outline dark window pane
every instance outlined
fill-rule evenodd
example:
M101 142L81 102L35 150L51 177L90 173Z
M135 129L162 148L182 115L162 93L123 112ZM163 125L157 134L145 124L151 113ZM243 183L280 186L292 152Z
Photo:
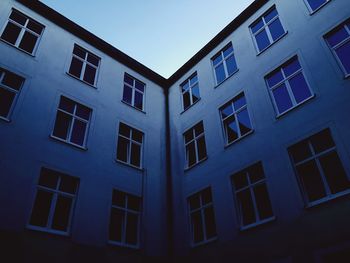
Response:
M287 77L291 75L295 72L301 68L300 64L297 58L296 58L292 59L292 60L288 62L288 64L283 66L283 70L285 74Z
M99 58L95 56L90 53L88 53L87 60L89 62L95 65L96 66L98 66L99 62Z
M118 209L112 208L111 211L110 221L109 234L109 240L120 242L122 241L122 237L124 221L124 212Z
M132 132L132 139L135 141L142 143L143 134L142 132L135 129L133 129Z
M337 249L336 251L328 253L322 256L322 263L333 263L340 262L338 263L345 262L350 262L350 250L348 246L347 248Z
M67 231L68 226L69 222L69 218L72 205L72 198L65 197L59 195L57 199L52 225L52 228L56 230Z
M236 173L233 177L233 183L235 190L238 190L248 185L247 175L245 171L244 171Z
M86 120L89 120L90 118L91 109L80 104L77 104L76 115Z
M46 168L42 168L39 180L39 185L54 189L56 189L58 181L59 175L60 174L56 172L48 169Z
M283 84L273 90L273 94L278 110L279 113L282 113L287 110L293 106L292 102L286 87L285 84Z
M263 20L261 19L251 27L252 32L255 33L264 26Z
M266 30L263 30L260 32L255 36L257 44L259 51L261 51L263 50L270 45L270 40L269 40L267 35Z
M306 163L298 166L296 167L297 171L302 184L307 195L309 201L314 201L322 198L326 196L324 185L318 169L316 165L315 161L310 161Z
M38 37L27 31L26 31L23 36L21 41L19 45L19 49L20 48L28 52L29 53L33 53L36 42Z
M197 142L198 152L198 157L199 161L203 159L207 156L206 148L205 137L203 136L199 138Z
M189 200L190 210L192 210L196 209L200 207L200 203L199 196L198 194L195 195L190 197Z
M59 107L59 108L68 112L72 113L74 112L74 108L75 104L74 101L71 100L65 97L61 96Z
M126 243L129 244L136 245L138 240L138 215L130 213L128 213L127 216L126 235Z
M272 20L272 19L278 15L277 10L275 9L271 10L270 12L264 16L264 18L266 22L267 23Z
M128 195L128 209L134 210L136 211L140 211L141 199L142 198L132 195Z
M120 191L114 190L113 193L112 200L112 204L120 207L126 207L126 194Z
M212 202L212 196L211 189L209 188L204 189L201 193L202 199L202 205L204 205Z
M184 109L187 109L191 104L189 91L185 91L187 92L183 93L183 99Z
M135 97L134 106L139 109L142 110L143 110L143 94L135 90Z
M16 95L15 93L8 90L4 89L0 87L0 116L7 118L9 114L11 107Z
M256 201L257 208L259 213L260 220L268 218L273 216L273 213L269 196L266 185L265 183L257 185L254 188L254 193Z
M46 227L50 210L52 198L52 193L46 192L47 191L38 190L32 212L30 222L31 226L32 225L43 227Z
M338 44L347 38L349 35L344 27L342 25L342 27L338 29L334 32L332 32L329 36L328 34L327 38L326 38L330 46L332 46L332 47Z
M78 183L79 180L77 178L70 176L63 175L62 174L61 179L59 190L65 192L72 194L75 194L77 189Z
M196 163L196 155L194 142L192 142L186 146L186 152L187 166L189 167Z
M131 104L132 102L132 88L126 85L124 85L123 96L123 101L128 103Z
M14 45L15 44L18 37L20 33L21 29L17 26L10 22L9 21L4 31L1 36L1 38L10 43Z
M232 53L233 52L233 48L232 45L230 45L224 49L223 52L224 57L226 57Z
M221 115L223 119L232 114L233 112L232 104L230 101L230 103L222 107L220 111L221 111Z
M227 138L226 138L228 143L229 143L237 139L238 139L239 136L237 126L236 121L234 116L232 116L230 117L224 121L224 125L226 133Z
M19 91L20 88L24 80L23 78L15 74L10 72L6 72L2 81L3 84L16 90ZM1 76L1 72L0 74Z
M221 64L215 68L215 72L216 76L217 84L221 83L224 79L225 81L226 75L224 69L224 68L223 64Z
M329 129L326 129L310 137L310 140L314 150L317 153L319 153L335 146L335 144L333 140Z
M13 10L10 16L10 19L17 22L18 23L22 25L25 25L25 23L27 19L24 15L18 12L14 11Z
M130 131L131 131L130 127L129 127L126 125L122 123L120 123L119 128L119 134L120 134L126 137L130 137Z
M242 107L246 105L246 101L244 95L244 93L242 93L240 94L234 98L233 103L234 108L236 111L240 109Z
M215 56L212 60L213 61L213 65L215 66L221 62L222 60L222 56L220 51L219 54Z
M128 154L128 150L129 140L128 140L124 138L119 136L118 140L117 153L117 159L123 161L123 162L127 162L128 160L127 158Z
M189 141L193 140L194 136L193 138L193 130L191 129L189 130L184 133L185 143L189 142Z
M82 68L83 64L83 62L78 59L74 57L73 56L71 63L69 71L69 73L77 77L78 78L80 78Z
M319 159L327 181L333 195L334 194L343 191L349 188L350 184L342 164L340 160L336 151L334 151L330 153L323 156Z
M304 77L302 73L300 73L293 77L294 78L289 79L289 83L295 99L297 103L300 103L308 98L310 98L312 95Z
M44 27L35 22L31 20L29 20L27 27L28 28L33 31L40 35L42 31L43 28Z
M350 73L350 41L349 41L340 47L336 49L336 52L346 72L346 73Z
M182 92L187 91L189 89L190 85L188 80L186 80L182 85L181 83L181 88Z
M251 224L255 222L256 220L251 194L249 190L245 190L238 193L237 194L237 200L239 208L239 210L241 218L241 223L243 226Z
M62 111L57 111L56 119L53 134L56 137L66 140L68 136L68 132L71 124L72 118L72 117L66 114L61 112Z
M313 11L317 9L322 5L328 1L326 0L308 0L310 6L312 10Z
M198 136L204 132L204 130L203 123L201 122L197 124L196 124L194 128L195 132L195 136Z
M192 87L192 99L193 103L194 103L200 99L200 96L198 84Z
M206 230L206 238L208 239L212 238L216 236L216 231L215 216L213 206L209 206L211 207L207 207L204 211L204 215Z
M227 69L229 75L233 74L237 69L237 66L234 55L230 56L230 57L226 59L226 63Z
M86 54L87 52L78 46L76 44L74 47L73 53L83 59L85 59Z
M294 145L289 148L289 152L291 155L295 163L302 161L306 159L312 155L310 148L307 141L305 140L303 141L298 143Z
M249 167L248 170L250 181L252 183L254 183L265 178L264 175L262 164L260 162L254 165Z
M203 240L204 238L203 228L200 211L198 211L191 214L191 222L192 228L193 242L196 243L197 243Z
M94 85L95 82L96 68L93 67L87 64L86 63L85 73L83 78L84 80L85 81L91 84L92 85Z
M133 86L133 80L134 82L133 78L126 74L124 76L124 82L132 86Z
M131 145L131 161L130 159L131 164L136 166L139 167L140 167L141 155L141 146L137 144L133 143Z
M70 141L72 142L79 145L84 145L85 133L87 128L87 124L84 122L75 119L74 122Z
M135 88L143 92L144 90L144 84L142 82L135 80Z
M282 81L284 78L280 69L277 69L279 70L269 75L266 79L269 87L272 87Z
M242 136L246 134L252 130L251 124L249 116L248 111L249 110L245 109L241 111L240 111L237 116L238 120L239 128Z
M275 41L285 33L285 32L279 19L275 19L269 26L270 32L274 41Z

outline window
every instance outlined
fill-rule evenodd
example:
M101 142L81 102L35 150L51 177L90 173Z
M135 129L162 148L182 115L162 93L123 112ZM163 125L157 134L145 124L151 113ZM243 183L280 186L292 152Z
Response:
M68 175L45 168L42 168L38 183L36 195L30 218L29 227L40 230L59 233L68 233L70 228L75 201L79 183L79 179Z
M124 78L124 80L123 101L132 106L142 111L144 106L144 98L145 84L125 73Z
M97 73L100 61L100 58L90 52L79 46L75 44L74 47L73 51L72 58L69 70L69 74L93 86L95 86Z
M302 68L299 62L297 57L295 56L284 64L265 77L266 82L274 105L278 116L297 106L314 96L304 76Z
M16 10L12 10L12 11L6 26L3 32L2 31L1 39L14 46L30 54L34 54L43 31L44 26L40 24L34 20L21 13Z
M318 10L322 7L331 0L305 0L305 2L311 13L312 13Z
M219 109L223 126L225 139L227 144L229 144L248 134L252 131L252 127L248 111L244 93L242 92L233 99L224 105Z
M267 222L274 218L271 204L264 174L263 168L261 162L260 162L248 167L243 170L236 173L232 176L232 184L235 197L236 204L238 212L241 229L249 228L250 227Z
M13 73L0 68L0 118L4 118L8 121L16 101L19 93L25 79Z
M184 137L186 156L186 168L188 168L192 166L205 159L207 156L206 146L204 132L203 122L202 121L197 124L188 130L184 133Z
M259 53L265 50L275 42L285 35L286 32L283 27L279 19L279 15L275 7L274 7L255 22L250 28L257 49Z
M85 106L63 96L61 96L59 105L56 116L56 119L52 136L59 139L72 144L80 146L85 147L91 114L92 110Z
M316 204L322 201L333 198L337 194L349 189L350 183L337 152L336 147L329 129L326 129L309 137L288 148L288 150L295 168L296 173L302 189L306 202L310 205Z
M214 56L211 60L212 60L213 67L215 72L216 84L219 84L238 70L234 55L234 51L231 43L228 45Z
M118 142L117 149L117 160L131 165L136 167L141 168L142 156L143 132L140 131L134 128L132 128L125 124L120 123L119 128Z
M141 202L141 198L137 196L122 192L123 191L113 190L112 203L110 218L109 233L109 237L110 243L125 246L136 248L140 247L139 246L140 233L140 220Z
M181 87L182 94L183 106L184 110L188 109L190 106L197 102L200 98L198 80L197 73L195 73L189 78L180 85Z
M193 195L188 198L188 205L190 220L191 231L192 237L192 243L195 245L208 242L215 239L217 235L216 230L215 216L213 204L212 197L211 189L209 187Z
M349 20L337 27L325 36L325 38L328 44L345 74L347 78L349 75L350 77L350 18Z

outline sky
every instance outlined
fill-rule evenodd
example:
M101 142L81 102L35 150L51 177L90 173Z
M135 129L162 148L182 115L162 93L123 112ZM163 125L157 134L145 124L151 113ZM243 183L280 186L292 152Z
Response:
M254 0L133 0L40 0L44 3L117 48L164 77L168 78L185 63L250 4Z

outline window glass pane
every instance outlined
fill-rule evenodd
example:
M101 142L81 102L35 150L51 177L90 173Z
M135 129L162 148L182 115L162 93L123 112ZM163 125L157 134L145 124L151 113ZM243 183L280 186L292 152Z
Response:
M96 66L98 66L99 62L99 58L90 53L88 53L87 60L89 62Z
M223 54L225 58L232 53L233 53L233 49L232 45L229 45L224 51L223 49Z
M260 162L256 164L249 167L248 169L250 181L252 183L254 183L261 180L265 178L264 175L262 164Z
M119 134L124 135L122 136L130 137L130 133L131 131L130 127L129 127L126 125L122 123L120 123L119 128Z
M187 109L191 104L189 91L185 91L187 92L183 93L183 99L184 109Z
M142 143L143 134L142 132L135 129L133 129L132 132L132 139L138 142Z
M126 194L120 191L114 190L113 193L112 200L112 204L120 207L126 207Z
M33 31L40 35L42 31L43 28L44 27L35 22L31 20L29 20L27 27L28 28Z
M31 225L41 226L42 227L46 227L50 210L52 198L52 193L46 192L47 191L38 190L36 196L35 202L32 211L30 222Z
M285 33L285 32L279 19L275 19L269 26L270 32L274 41L275 41Z
M189 141L193 140L194 136L193 138L193 130L191 129L189 130L184 133L185 143L189 142Z
M262 220L273 216L273 213L269 196L266 185L264 182L263 184L259 184L254 187L254 191L255 199L259 215L261 221Z
M81 72L83 66L83 62L74 57L73 56L71 63L69 71L69 73L79 78L80 78Z
M198 152L198 156L199 160L197 161L204 159L207 155L206 148L205 137L203 136L199 138L197 142Z
M243 93L239 94L239 95L235 97L233 102L234 108L236 111L240 109L242 107L246 105L246 101L245 98L244 93Z
M347 74L350 74L350 41L349 41L340 47L336 49L336 53L344 68Z
M192 210L196 209L200 207L200 203L199 196L198 194L195 195L190 197L189 200L190 210Z
M286 87L285 84L283 84L273 90L273 94L278 110L279 113L282 113L287 110L293 106L292 102Z
M62 175L61 178L61 180L59 190L67 193L74 194L75 194L77 189L78 183L78 179L71 176Z
M212 196L211 189L209 188L204 189L201 193L202 199L202 205L208 204L212 202Z
M233 74L237 69L237 67L234 55L230 56L230 57L226 59L226 63L227 69L229 75Z
M263 30L260 32L255 36L257 45L260 52L261 51L263 50L270 45L270 41L267 35L266 30Z
M187 166L189 167L196 163L196 155L194 142L192 142L186 146L186 152Z
M249 189L237 193L237 200L239 208L239 210L241 218L241 223L243 226L251 224L255 222L256 221L255 214L251 194Z
M221 115L222 119L226 118L227 117L233 113L233 109L232 104L230 101L229 103L223 106L220 111L221 111Z
M289 79L289 83L295 99L297 103L299 103L312 96L311 92L302 73L300 73L293 77L294 78Z
M338 44L344 40L348 37L349 37L349 35L343 25L342 27L338 29L334 32L327 36L327 38L326 38L330 46L332 46L332 47Z
M74 108L75 104L74 101L71 100L65 97L61 96L59 107L59 108L68 112L72 113L74 112Z
M13 10L10 16L10 19L17 22L18 23L22 25L25 25L25 23L27 19L25 16L18 12L14 11Z
M124 85L123 96L123 101L127 102L127 103L131 104L132 98L132 88L126 85Z
M237 123L236 125L235 117L234 116L230 116L229 118L224 121L224 125L226 132L227 139L227 143L229 143L237 139L238 139L239 135L238 134Z
M248 185L247 175L245 171L244 171L236 173L233 177L233 182L235 190L238 190Z
M249 116L248 111L249 110L245 109L241 111L237 114L237 116L238 122L241 135L242 136L251 131L252 129Z
M124 82L132 86L133 86L133 78L126 74L124 76Z
M218 54L212 59L213 63L214 67L215 66L221 62L222 60L222 56L220 51L219 54Z
M143 110L143 94L135 90L135 99L134 106L137 108L141 110Z
M138 226L138 215L130 213L128 213L127 216L126 235L126 243L129 244L135 245L137 244Z
M129 140L128 140L124 138L119 136L118 140L117 153L117 159L123 161L123 162L127 162L128 160L127 158L128 154L128 150Z
M24 80L22 77L20 77L17 75L10 72L6 72L2 81L3 84L16 90L19 91L20 88Z
M87 107L80 104L77 104L76 115L86 120L89 120L90 118L91 109Z
M17 26L10 22L9 21L4 31L1 36L1 38L10 43L14 45L15 44L17 39L19 35L21 30L20 27Z
M294 145L289 148L289 152L291 155L295 163L302 161L306 159L312 155L310 148L307 141L305 140Z
M204 132L204 130L203 123L201 122L197 124L197 126L196 124L194 128L195 132L195 136L198 136Z
M310 6L313 11L317 9L322 5L328 1L326 0L308 0L308 2Z
M192 99L193 103L194 103L200 99L199 88L198 84L196 84L196 85L192 87Z
M11 107L16 95L15 93L8 90L4 89L0 87L0 116L7 118L9 114Z
M314 201L322 198L326 196L326 194L323 182L316 164L315 161L310 161L304 164L300 165L299 164L296 168L297 171L302 184L307 195L309 201Z
M263 20L261 19L251 27L252 32L255 33L264 26Z
M74 54L85 60L85 57L87 52L78 46L76 45L74 45L74 47L73 54Z
M142 82L135 80L135 88L143 92L144 90L144 86L145 86Z
M62 111L57 111L56 119L53 134L56 137L66 140L68 136L68 130L69 130L72 119L72 117L66 114L61 112Z
M39 185L54 189L56 189L58 181L58 177L59 177L58 173L48 169L44 168L42 168L39 180Z
M287 65L283 66L283 70L286 76L287 77L291 75L298 70L301 69L300 63L299 62L297 58L295 58L290 61L289 61Z
M94 85L96 72L96 68L93 67L87 64L86 65L85 72L83 80L91 84L92 85Z
M71 137L71 142L72 142L79 145L84 145L85 133L87 125L86 123L76 119L74 121Z
M204 209L204 215L206 230L206 238L208 239L212 238L216 236L216 232L215 217L213 206L211 206Z
M197 75L194 75L190 80L190 85L191 85L195 84L198 80L198 79Z
M56 205L53 219L52 226L53 229L63 231L67 231L69 220L70 212L72 205L72 198L70 198L63 196L59 195L56 202Z
M191 214L191 221L193 238L193 242L196 243L202 241L204 238L203 228L200 211L198 211Z
M109 234L109 240L120 242L122 241L122 236L124 221L124 212L118 209L112 208L111 211L110 221Z
M221 64L215 68L215 72L216 76L217 84L221 83L224 79L225 81L226 75L224 69L224 68L223 64Z
M280 72L280 68L279 70L269 75L266 79L269 86L270 87L272 87L282 81L284 78L281 71Z
M269 12L269 13L264 16L264 18L266 22L267 23L272 20L272 19L278 15L277 11L274 7L274 9Z
M182 92L187 91L188 90L190 85L187 79L181 86L182 90Z
M141 153L141 146L137 144L133 143L131 145L131 160L130 160L132 165L134 165L138 167L140 167Z
M140 209L141 199L139 197L131 195L128 195L128 209L130 209L136 211L140 211Z
M329 129L326 129L310 137L310 141L314 150L316 153L320 153L335 146L335 144L333 140Z

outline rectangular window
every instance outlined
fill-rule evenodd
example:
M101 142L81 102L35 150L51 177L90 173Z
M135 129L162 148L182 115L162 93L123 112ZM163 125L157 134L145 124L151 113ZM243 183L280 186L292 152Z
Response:
M189 78L180 85L182 94L183 108L185 110L195 103L200 99L199 89L197 73L195 73Z
M340 159L338 155L336 147L329 129L326 129L305 139L288 148L288 151L290 155L306 201L309 205L313 205L328 199L334 198L337 194L348 190L350 186L350 182Z
M236 204L237 210L239 216L241 229L247 228L267 222L274 218L270 199L267 187L263 169L261 162L260 162L248 167L243 170L236 173L232 176L232 184L235 197Z
M54 137L69 143L83 147L85 147L86 143L89 126L92 110L85 106L63 96L61 96L59 106L57 110L56 118L54 128L52 135Z
M233 99L224 105L219 109L221 118L223 125L225 139L227 144L229 144L248 134L252 131L252 127L247 107L247 105L244 93L242 92Z
M145 84L125 73L124 78L123 101L132 106L142 111L144 107L144 100Z
M120 123L119 128L118 142L117 149L117 160L139 168L143 167L142 166L142 149L143 139L144 133L123 123Z
M316 11L322 7L331 0L305 0L305 2L311 13L315 12Z
M301 104L310 98L313 97L313 93L310 88L305 78L302 68L300 64L297 55L265 77L266 82L274 105L278 116L297 106Z
M343 23L324 36L325 39L331 49L339 64L344 72L346 77L350 76L350 18L349 20Z
M14 46L21 50L22 50L30 54L34 55L44 28L45 27L32 19L16 10L12 10L6 26L4 30L1 35L1 39Z
M97 74L100 62L100 58L76 44L75 44L73 49L72 58L69 70L69 74L93 86L95 86L96 82Z
M194 165L203 160L207 157L206 145L204 131L203 123L202 121L197 124L188 130L184 133L184 137L186 156L186 168L188 168Z
M220 84L222 82L227 78L233 74L238 70L234 54L234 50L232 44L230 43L224 48L219 52L211 59L214 70L216 82L216 84Z
M18 96L24 81L24 78L21 77L9 71L0 68L0 118L5 118L3 119L9 120L11 113L13 109Z
M188 198L188 205L190 220L191 231L192 237L192 244L197 245L202 243L206 243L215 239L217 235L216 230L215 215L213 203L212 198L211 188L209 187L193 195Z
M67 234L69 232L72 219L73 210L79 183L79 179L68 175L45 168L42 167L37 188L36 196L32 210L29 224L31 228L52 232Z
M271 9L256 21L253 24L250 28L257 49L259 53L266 49L286 34L286 32L283 27L280 21L278 11L277 13L276 7L274 7Z
M140 197L116 190L113 190L112 203L110 218L109 231L109 237L110 243L129 247L138 248L140 241L140 229L141 199Z

